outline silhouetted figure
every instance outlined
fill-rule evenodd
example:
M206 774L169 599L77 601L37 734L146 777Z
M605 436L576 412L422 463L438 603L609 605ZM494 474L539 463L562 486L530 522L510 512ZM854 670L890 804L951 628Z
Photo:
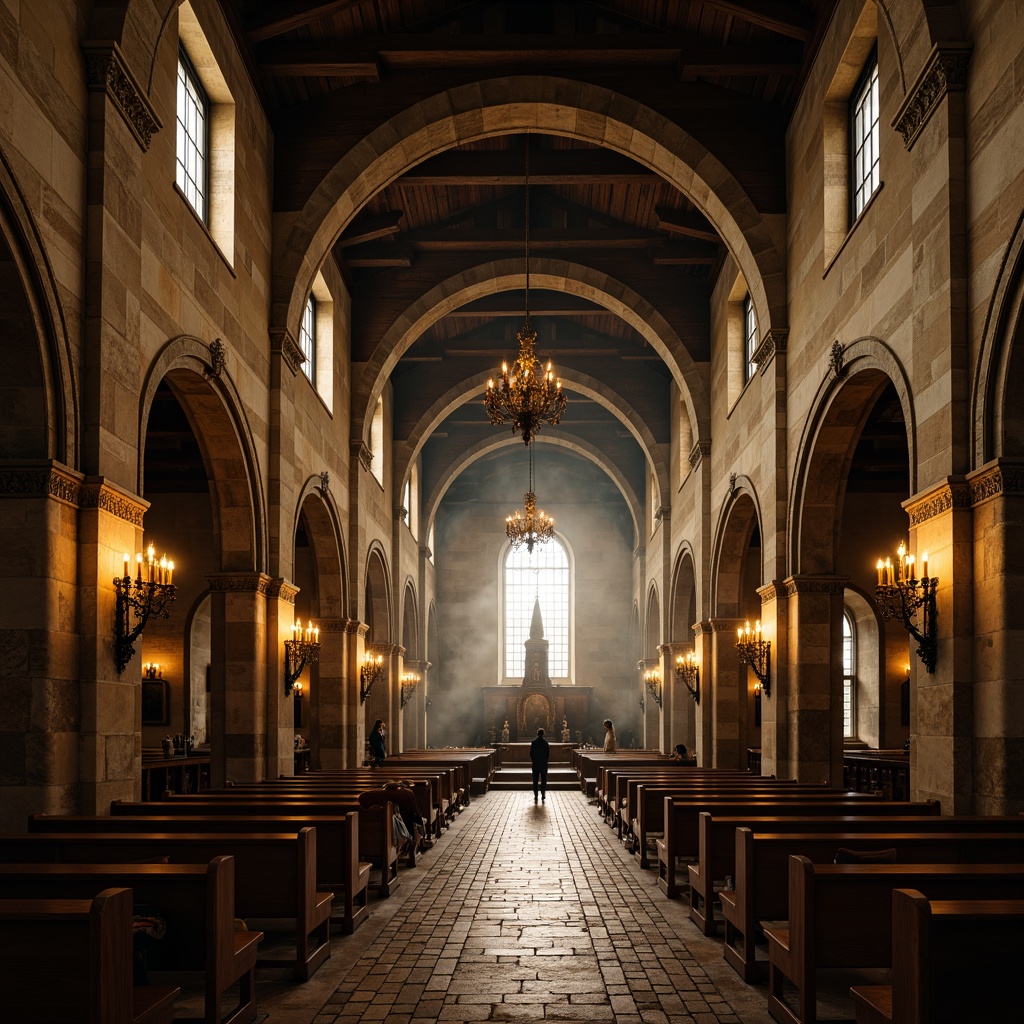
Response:
M384 734L384 725L383 720L378 719L374 724L369 737L369 744L371 756L375 764L379 766L384 762L386 755L386 744Z
M549 743L544 737L544 728L539 728L536 737L531 744L531 757L533 785L535 804L539 793L542 802L545 800L549 757Z
M603 723L605 729L604 748L604 752L609 753L617 752L617 746L616 737L612 721L606 719Z

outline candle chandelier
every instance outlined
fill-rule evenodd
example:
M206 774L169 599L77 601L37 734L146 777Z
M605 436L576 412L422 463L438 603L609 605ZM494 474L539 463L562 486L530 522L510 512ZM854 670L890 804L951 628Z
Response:
M497 380L489 379L484 397L484 403L489 420L494 426L511 422L513 435L519 431L525 444L529 446L542 423L557 425L566 408L566 397L553 371L551 361L543 368L535 353L537 334L530 322L529 299L530 267L529 246L530 207L529 202L529 141L527 138L526 151L525 248L525 326L518 333L519 353L511 368L503 361Z
M748 621L744 629L738 627L736 648L741 665L749 665L761 685L765 697L770 697L771 663L771 642L763 639L760 619L757 620L753 632Z
M307 664L318 662L321 645L319 641L319 627L314 626L310 619L307 628L303 631L300 620L293 623L292 638L285 641L285 696L291 694L294 688L298 697L302 696L302 686L298 681Z
M884 619L898 621L918 643L917 652L928 673L934 673L937 659L936 593L938 578L928 574L928 553L923 551L921 563L921 576L917 577L916 557L908 552L902 540L897 550L897 564L893 565L891 558L879 559L876 565L877 572L876 599ZM919 622L917 614L919 609L922 614Z
M696 704L700 704L700 677L699 664L695 651L690 649L685 655L681 654L677 656L675 664L675 673L677 681L682 681Z
M512 548L516 549L524 545L531 555L536 545L550 540L554 536L555 520L543 511L536 508L536 497L534 491L534 470L533 445L529 449L529 490L524 496L524 509L515 511L506 518L506 534L511 543Z
M177 590L173 584L174 563L164 556L157 562L152 543L147 549L145 559L141 553L136 554L135 562L136 574L134 580L131 575L131 560L128 553L124 554L122 576L114 578L115 602L115 660L118 673L122 673L135 652L134 645L144 630L151 617L167 618Z

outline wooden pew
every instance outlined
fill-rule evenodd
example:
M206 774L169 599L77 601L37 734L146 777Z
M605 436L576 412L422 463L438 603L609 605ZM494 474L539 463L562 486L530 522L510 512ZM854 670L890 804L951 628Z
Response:
M116 802L119 806L119 813L104 817L34 814L28 818L28 832L101 832L186 833L197 834L207 831L222 833L283 833L295 836L304 826L316 827L316 873L317 889L322 892L333 892L332 918L346 934L352 933L368 917L367 896L370 864L358 859L359 821L356 811L338 816L275 816L264 814L247 816L217 815L182 815L157 813L165 804Z
M279 795L233 788L227 790L173 798L154 804L112 804L112 814L134 813L136 808L145 808L142 813L152 813L154 809L162 814L210 816L270 816L275 818L298 817L309 823L318 816L338 817L355 811L359 819L359 858L381 867L380 895L386 898L396 890L400 883L397 867L399 854L394 832L390 807L361 808L354 796L317 798L305 794Z
M288 960L260 958L257 966L290 967L298 980L307 980L330 955L329 928L332 894L316 892L316 830L305 826L297 834L269 833L171 833L149 834L95 832L0 834L0 863L113 863L138 861L166 855L172 863L208 863L218 855L234 855L236 912L244 919L290 919L296 922L295 956Z
M127 888L110 888L87 900L16 899L0 901L0 998L2 1018L20 1024L138 1024L170 1024L179 987L132 986L132 892Z
M762 981L767 974L767 961L757 959L757 942L762 921L785 920L789 906L789 858L795 854L821 864L831 864L839 847L854 849L896 849L898 859L905 863L1016 863L1024 858L1024 834L1009 832L980 833L976 831L923 833L830 833L819 831L812 833L756 833L748 828L738 828L735 833L736 851L735 890L717 893L723 910L724 930L723 957L748 982Z
M258 945L264 933L235 928L235 865L232 856L214 857L210 864L0 864L0 900L20 899L48 899L77 900L90 899L104 889L130 887L133 903L157 910L167 923L167 936L155 945L148 966L155 971L205 971L205 1024L250 1024L255 1020L257 1008L254 979ZM222 995L238 981L240 1001L224 1018L220 1013Z
M714 885L735 874L735 828L743 826L751 828L756 832L889 831L905 833L920 831L1024 831L1024 819L1018 816L993 817L975 816L942 817L935 813L936 805L924 803L899 803L908 813L891 815L893 804L885 802L884 814L848 816L841 819L816 820L809 817L764 818L752 819L728 815L724 817L705 814L699 815L697 864L688 864L690 917L707 936L715 933L714 906ZM679 895L675 883L675 859L682 854L675 848L672 830L667 830L664 838L658 840L659 886L669 895Z
M979 901L945 900L930 901L917 890L895 889L892 896L892 985L852 987L857 1024L951 1024L973 1020L992 1022L1020 1020L1024 998L1024 976L1021 972L1020 952L1024 938L1024 901L1003 899Z
M700 812L746 814L761 817L780 815L825 815L906 813L906 804L887 802L871 795L822 792L819 788L809 792L789 788L754 792L694 791L686 796L678 796L659 788L645 790L641 787L638 799L638 817L635 855L641 867L649 867L648 836L651 831L666 832L671 827L680 856L696 858Z
M793 856L789 864L789 913L787 925L765 929L769 952L768 1009L780 1024L815 1024L818 968L889 968L892 963L892 891L897 888L917 889L932 899L947 900L1024 899L1024 864L814 864L807 857ZM786 991L788 985L795 989L795 1008L791 1008Z

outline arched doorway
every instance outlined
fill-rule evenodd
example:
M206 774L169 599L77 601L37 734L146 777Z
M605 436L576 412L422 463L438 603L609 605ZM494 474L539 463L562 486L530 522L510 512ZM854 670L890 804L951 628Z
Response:
M389 575L382 550L376 544L368 555L365 576L364 608L367 625L366 649L383 656L384 673L363 703L363 730L361 741L367 736L372 725L378 718L384 721L388 735L388 749L393 750L398 738L397 701L393 699L394 677L394 646L392 636L392 608Z
M675 657L695 648L694 625L697 621L697 594L693 561L690 551L685 550L676 564L670 611L670 656L667 660L667 667L670 672ZM690 751L697 747L697 722L699 708L685 687L673 678L665 679L666 731L666 749L671 750L677 743L685 743Z

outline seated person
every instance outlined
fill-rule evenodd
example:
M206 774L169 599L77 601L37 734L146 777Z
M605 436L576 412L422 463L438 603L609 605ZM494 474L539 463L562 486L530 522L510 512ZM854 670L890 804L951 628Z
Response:
M673 753L671 756L673 761L682 762L692 760L692 757L689 753L685 744L680 743L675 746Z

